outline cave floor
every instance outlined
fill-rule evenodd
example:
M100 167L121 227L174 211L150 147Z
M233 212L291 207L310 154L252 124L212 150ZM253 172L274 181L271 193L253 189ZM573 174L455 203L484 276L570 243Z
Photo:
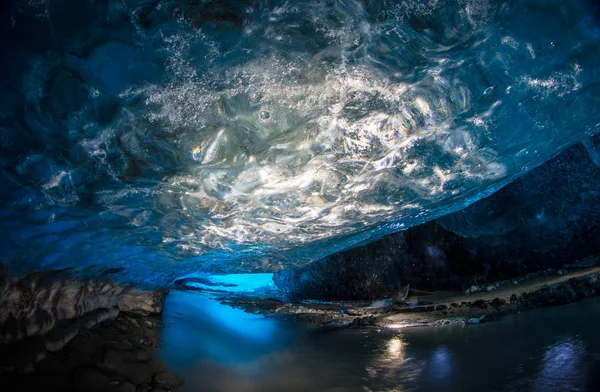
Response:
M571 268L558 270L548 270L505 281L487 283L472 287L465 291L438 291L429 293L411 289L406 300L398 302L390 301L386 303L382 300L377 308L376 302L364 301L303 301L299 303L286 303L277 298L265 296L243 296L227 294L216 294L216 298L223 303L250 313L261 314L271 317L290 319L303 323L336 328L384 327L397 328L420 326L455 324L477 324L491 321L499 317L540 307L566 304L597 295L600 291L600 266L584 268Z
M164 391L181 389L190 391L321 390L359 391L362 383L370 385L371 390L383 390L397 384L419 386L429 390L480 390L490 382L485 372L472 372L477 367L490 368L485 364L493 359L495 368L500 362L511 377L505 378L502 371L492 372L499 384L515 385L541 383L541 390L582 390L588 374L596 374L600 361L594 321L598 318L598 298L549 310L524 311L537 308L579 301L600 294L600 266L549 270L508 281L486 283L462 292L425 292L412 290L404 301L375 309L369 301L342 302L309 301L290 305L267 292L255 297L212 292L171 291L160 319L154 316L139 317L123 313L88 330L83 330L60 351L48 355L31 374L9 373L0 378L0 388L72 391ZM412 328L410 327L448 325L444 328ZM567 357L565 364L552 359Z
M105 321L89 329L83 329L59 351L47 353L42 360L29 370L18 369L17 371L0 373L0 391L11 390L77 392L81 391L92 392L152 392L177 391L182 382L175 374L168 370L164 364L156 355L156 348L160 346L160 332L163 327L159 316L146 315L142 316L121 312L116 318ZM15 358L18 353L12 353Z
M285 392L444 391L476 392L485 391L597 391L600 374L600 337L596 331L600 320L600 296L566 305L507 315L494 322L467 326L455 325L398 329L382 328L319 328L290 321L245 312L210 299L211 295L205 292L172 291L167 297L162 318L165 327L161 332L160 357L169 368L185 380L179 392L209 391L214 392Z

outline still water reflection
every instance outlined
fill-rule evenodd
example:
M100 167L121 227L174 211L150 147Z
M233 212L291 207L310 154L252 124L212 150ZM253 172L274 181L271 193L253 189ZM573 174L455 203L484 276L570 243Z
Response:
M346 330L325 332L299 326L289 322L265 318L221 305L202 294L173 291L168 297L164 315L163 346L159 352L167 365L185 378L184 391L437 391L590 391L591 376L600 374L600 335L596 332L600 321L600 298L566 306L539 310L507 317L497 322L475 326L372 331Z

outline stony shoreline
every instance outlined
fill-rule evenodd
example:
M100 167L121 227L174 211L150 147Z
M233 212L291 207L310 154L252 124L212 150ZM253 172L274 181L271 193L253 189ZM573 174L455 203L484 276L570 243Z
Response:
M59 351L49 353L29 373L15 372L0 374L0 385L4 391L12 387L16 390L63 391L163 392L177 391L183 382L176 374L166 369L165 365L157 358L156 348L160 346L160 330L163 326L158 315L138 315L122 312L116 318L105 321L89 329L83 329Z
M213 292L214 296L224 304L269 317L288 319L325 329L352 328L400 328L457 324L468 325L489 322L506 315L546 306L567 304L600 294L600 266L573 266L559 270L548 270L503 282L487 282L460 292L425 292L411 289L404 300L378 301L374 303L367 301L304 301L300 303L286 303L269 293L252 297ZM4 363L0 373L0 385L3 389L12 388L20 390L151 392L177 391L183 381L157 358L156 348L160 347L160 332L163 327L159 313L120 311L116 309L115 314L101 320L95 312L89 312L78 318L77 327L60 349L40 351L39 347L25 343L43 338L45 343L50 341L48 336L33 337L0 346L0 359ZM45 353L30 366L32 354L41 352ZM64 332L64 324L58 323L54 330ZM85 323L91 316L95 323ZM14 364L14 368L6 367L10 363Z
M460 292L423 292L411 289L405 301L392 301L380 307L372 307L370 301L303 301L299 303L286 303L276 298L240 298L233 296L220 297L221 302L248 312L274 317L294 320L305 324L329 328L398 328L455 324L477 324L491 321L502 316L541 307L567 304L600 294L600 267L590 267L543 271L506 282L492 282Z

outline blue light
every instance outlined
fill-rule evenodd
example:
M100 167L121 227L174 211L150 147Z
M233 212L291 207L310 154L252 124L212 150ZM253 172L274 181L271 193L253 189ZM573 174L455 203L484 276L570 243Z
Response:
M223 305L205 293L198 293L174 291L169 294L163 315L163 323L167 326L162 332L163 346L161 350L161 356L167 364L183 366L189 365L206 358L210 358L227 363L243 363L251 361L267 353L277 346L274 342L281 339L282 332L274 320Z
M451 375L452 371L452 354L448 348L444 346L440 346L436 348L429 362L429 373L432 378L441 381L448 379Z
M576 390L578 381L584 378L584 373L582 364L586 354L586 348L581 340L569 337L563 338L547 348L542 360L539 374L533 381L533 390L538 391L553 391Z
M259 288L267 286L274 287L273 277L273 273L262 273L258 274L240 274L218 275L212 275L207 278L217 283L232 284L237 286L234 287L228 287L226 291L237 292L244 292L253 291Z
M275 289L272 273L262 273L250 274L247 273L243 274L211 275L190 274L184 278L192 278L196 277L206 279L215 284L215 285L204 284L197 282L186 282L186 286L190 286L210 290L214 290L238 293L245 292L251 292L261 288L268 288Z

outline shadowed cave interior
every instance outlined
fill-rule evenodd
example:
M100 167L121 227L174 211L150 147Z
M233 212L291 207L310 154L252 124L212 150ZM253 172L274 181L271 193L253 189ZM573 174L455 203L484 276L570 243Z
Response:
M565 391L600 391L600 338L594 330L600 321L600 108L600 7L592 0L320 1L229 0L6 0L0 8L0 387L18 389L70 391Z

